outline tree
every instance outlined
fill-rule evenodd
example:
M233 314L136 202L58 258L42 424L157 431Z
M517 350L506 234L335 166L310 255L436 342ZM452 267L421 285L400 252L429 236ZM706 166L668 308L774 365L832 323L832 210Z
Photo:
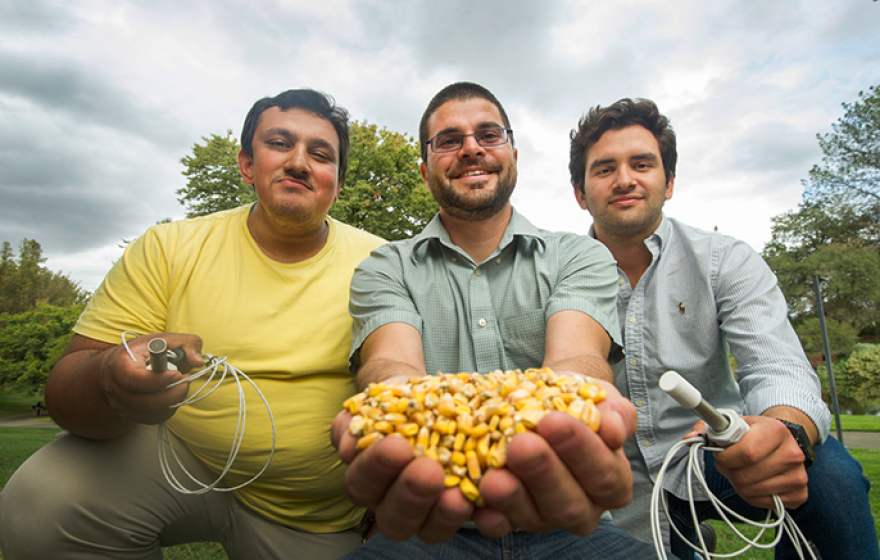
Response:
M225 137L214 134L202 138L204 145L197 143L193 144L193 155L184 157L179 161L186 167L182 173L187 178L187 186L177 190L178 200L186 209L186 218L205 215L224 210L235 208L256 201L252 186L244 182L238 170L237 157L240 147L237 139L232 136L232 130L227 130Z
M65 275L51 271L42 265L46 260L42 255L42 247L37 241L24 238L19 245L19 257L15 261L10 242L4 241L0 247L0 313L21 313L35 309L37 302L43 302L58 306L71 306L83 303L89 298L89 293L81 289L78 284Z
M339 220L389 240L397 240L411 237L423 229L438 210L436 202L424 185L418 166L420 152L413 140L384 128L380 129L374 124L354 122L351 128L351 148L349 154L349 168L337 203L331 207L330 215Z
M880 200L880 86L872 86L866 91L859 92L859 100L854 103L842 103L845 113L832 127L833 133L816 135L823 153L822 164L814 166L810 172L810 177L805 194L806 198L824 197L830 194L841 194L857 205L876 205Z
M829 341L829 345L833 354L847 357L855 347L858 342L858 332L850 325L829 318L826 322L826 330ZM821 325L818 317L809 317L794 327L804 350L808 354L824 354L824 343L821 336Z
M59 307L43 303L37 303L34 310L12 315L7 313L0 315L0 386L19 392L39 392L44 384L50 370L59 359L73 336L72 328L83 309L82 305L71 307Z
M880 314L880 285L876 281L880 274L877 219L879 205L857 207L840 194L801 202L797 211L788 212L773 218L771 241L764 247L763 256L776 275L781 289L786 297L792 317L814 315L816 310L813 275L822 277L823 305L829 318L848 323L859 329L872 327Z
M334 218L389 240L408 238L422 229L436 212L438 208L430 193L424 187L418 167L419 151L413 139L366 122L362 123L356 121L351 124L350 133L351 144L348 171L337 202L331 207L330 214ZM180 159L186 168L182 173L189 178L186 186L178 190L179 201L187 207L187 217L209 214L221 210L237 207L255 200L252 187L241 180L237 165L238 142L228 130L225 138L215 135L203 138L205 145L194 144L193 155Z

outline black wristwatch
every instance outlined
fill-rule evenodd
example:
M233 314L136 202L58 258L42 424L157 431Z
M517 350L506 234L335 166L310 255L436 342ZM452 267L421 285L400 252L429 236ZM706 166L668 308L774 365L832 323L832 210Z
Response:
M803 426L778 418L776 419L784 424L788 429L791 434L804 454L804 467L809 469L816 457L816 452Z

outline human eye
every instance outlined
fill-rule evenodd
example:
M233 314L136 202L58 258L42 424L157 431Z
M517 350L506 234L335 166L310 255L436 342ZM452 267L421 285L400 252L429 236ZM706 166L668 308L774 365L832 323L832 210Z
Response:
M444 134L438 135L435 139L435 145L437 148L444 149L456 148L462 144L463 136L458 133L450 133L448 134Z
M333 160L332 155L323 151L313 151L312 154L314 158L324 162L329 162Z
M485 129L477 132L477 137L481 143L486 144L497 144L503 141L503 134L501 129Z

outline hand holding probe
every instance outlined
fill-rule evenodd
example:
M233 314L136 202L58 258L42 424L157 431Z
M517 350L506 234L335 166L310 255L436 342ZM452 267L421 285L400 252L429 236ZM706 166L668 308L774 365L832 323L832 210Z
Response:
M159 373L167 371L169 361L177 367L178 371L185 373L191 369L185 355L185 351L181 348L169 349L166 341L162 338L154 338L148 344L148 348L150 355L150 366L153 371Z

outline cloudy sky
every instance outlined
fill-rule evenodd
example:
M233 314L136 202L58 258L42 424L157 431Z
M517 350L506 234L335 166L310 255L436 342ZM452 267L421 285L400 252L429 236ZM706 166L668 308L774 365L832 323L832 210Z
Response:
M411 0L314 0L260 1L208 0L0 0L0 238L17 247L23 237L40 241L50 269L66 273L91 292L121 253L120 240L134 238L159 219L184 217L174 191L185 184L180 160L202 136L232 129L237 137L245 114L256 99L295 87L309 86L332 94L356 118L414 136L425 104L440 88L456 80L476 81L490 88L506 107L518 140L520 179L513 204L541 228L586 232L592 220L575 204L567 174L569 132L586 109L625 97L651 97L671 119L680 140L676 194L666 207L667 214L744 239L759 251L770 237L770 217L797 207L808 170L822 158L814 135L827 132L843 113L840 103L856 101L859 91L880 83L880 3L871 0L669 1L482 0L430 2Z

